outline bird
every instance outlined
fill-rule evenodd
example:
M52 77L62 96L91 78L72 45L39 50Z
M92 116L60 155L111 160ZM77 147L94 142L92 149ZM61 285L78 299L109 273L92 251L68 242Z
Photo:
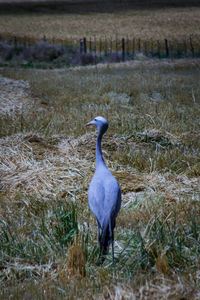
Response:
M98 116L84 126L89 126L94 125L97 127L98 133L96 141L96 169L93 177L89 185L88 196L89 206L97 221L97 232L99 247L100 247L99 264L103 263L107 254L108 254L109 250L110 242L112 245L112 260L114 265L114 230L116 223L116 218L121 207L121 193L119 184L116 179L111 173L107 167L104 160L102 153L101 144L102 138L104 134L108 128L108 122L105 118L101 116Z

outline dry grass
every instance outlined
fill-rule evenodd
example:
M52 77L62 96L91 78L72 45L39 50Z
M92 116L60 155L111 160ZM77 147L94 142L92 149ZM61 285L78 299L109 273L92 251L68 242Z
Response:
M198 299L200 291L199 272L200 231L199 216L200 211L199 198L200 193L199 184L200 166L199 147L199 118L200 114L199 81L199 60L189 60L169 61L165 60L137 62L60 70L22 70L1 69L0 83L3 91L1 100L4 105L1 111L0 132L1 138L0 163L1 185L0 201L1 211L1 258L0 263L1 273L2 297L7 298L12 294L14 298L43 298L148 299L176 299L185 298ZM95 168L95 144L96 132L86 132L84 124L96 115L104 115L110 122L109 130L103 141L103 153L109 167L120 182L123 196L122 208L117 221L115 250L116 266L112 266L110 255L103 266L97 268L98 247L96 241L96 223L88 208L87 195L88 185ZM66 235L68 226L73 231Z
M200 11L200 7L184 7L182 8L163 8L147 9L132 9L120 10L104 13L98 13L98 11L91 11L88 18L88 13L74 12L70 13L54 14L49 13L43 14L34 13L28 14L21 14L20 17L14 13L1 15L0 22L0 35L4 37L11 37L15 36L23 38L40 39L45 35L49 39L65 40L70 38L74 39L78 39L84 36L88 38L96 36L98 38L104 38L104 33L109 37L115 38L115 36L122 37L139 38L142 40L163 40L166 38L173 41L178 40L182 41L183 38L192 35L199 41Z

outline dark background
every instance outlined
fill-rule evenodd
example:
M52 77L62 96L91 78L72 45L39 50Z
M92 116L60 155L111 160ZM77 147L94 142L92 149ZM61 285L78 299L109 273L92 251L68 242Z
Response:
M0 14L9 14L14 13L18 14L37 13L53 13L78 13L101 12L103 13L108 12L120 11L130 9L144 9L172 7L183 7L200 6L200 0L151 0L140 0L142 1L134 0L114 0L116 1L103 0L69 1L70 0L62 1L52 1L54 0L46 1L18 1L12 1L0 0Z

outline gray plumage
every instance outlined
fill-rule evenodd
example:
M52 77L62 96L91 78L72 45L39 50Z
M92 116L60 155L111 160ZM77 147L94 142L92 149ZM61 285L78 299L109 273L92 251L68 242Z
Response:
M112 243L112 251L113 263L114 261L114 231L116 219L121 206L121 193L119 185L115 178L108 169L105 163L102 155L101 144L102 137L108 128L108 123L106 119L99 116L92 121L86 124L86 126L92 125L96 126L98 130L98 134L96 142L96 170L94 175L90 183L88 194L89 205L91 210L95 216L97 221L98 229L98 238L100 249L100 258L102 263L104 259L104 256L108 253L109 249L110 243Z

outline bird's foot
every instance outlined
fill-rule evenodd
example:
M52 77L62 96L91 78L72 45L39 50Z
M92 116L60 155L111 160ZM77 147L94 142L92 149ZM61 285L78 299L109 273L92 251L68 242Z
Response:
M101 257L100 255L97 262L97 266L98 266L102 265L105 260L105 258L102 254Z

